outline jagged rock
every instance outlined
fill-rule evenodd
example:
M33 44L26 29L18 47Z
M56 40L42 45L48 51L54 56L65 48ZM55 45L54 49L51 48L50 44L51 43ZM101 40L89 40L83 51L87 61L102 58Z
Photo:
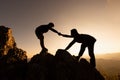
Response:
M9 49L11 49L15 47L16 45L14 38L12 35L12 29L9 28L4 26L0 26L0 56L6 55L8 53Z
M55 56L51 55L48 53L43 52L34 56L33 57L29 63L27 75L27 80L104 80L104 78L99 72L96 68L92 67L88 61L84 59L80 59L80 62L76 61L78 60L74 58L76 57L74 57L68 52L64 50L60 49L56 52L56 55Z
M23 80L23 77L25 80L26 69L27 71L26 67L27 63L27 58L26 51L23 50L19 48L17 48L15 40L12 34L12 29L9 28L4 26L0 26L0 80Z
M75 71L74 74L74 80L105 80L103 76L101 75L99 71L96 71L98 70L90 65L90 63L85 59L84 58L80 59L80 63L79 61L78 63L74 71Z
M51 62L54 61L54 56L52 54L45 52L41 52L41 53L34 55L31 59L29 63L36 63L45 65L49 63L53 63Z
M75 64L76 66L76 61L72 55L68 52L64 50L60 49L56 52L55 58L56 62L55 68L56 74L56 80L70 80L72 76L72 74L71 74L73 71Z
M28 65L27 80L54 80L54 74L55 76L54 72L55 66L54 67L55 63L54 56L49 53L45 52L41 52L40 54L37 54L31 58L30 63L29 61Z
M0 59L1 61L0 62L3 63L14 63L23 62L27 62L27 58L26 51L25 51L21 49L17 48L15 40L12 34L12 29L9 28L4 26L0 26Z
M71 63L72 62L73 63L76 59L68 52L64 50L60 49L58 49L55 55L56 60L58 61L62 61L67 63Z
M75 58L68 52L64 50L59 49L56 53L55 57L56 61L57 61L55 70L56 72L56 80L104 80L103 76L98 72L100 71L97 71L97 69L91 66L89 62L85 59L80 59L80 62L77 62Z

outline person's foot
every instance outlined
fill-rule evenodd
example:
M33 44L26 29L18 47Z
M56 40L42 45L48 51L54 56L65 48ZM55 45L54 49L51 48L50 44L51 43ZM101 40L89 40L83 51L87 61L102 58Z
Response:
M79 61L79 56L76 56L76 60Z
M48 54L48 49L47 48L43 48L40 53L40 54L45 55L46 55L47 52Z
M42 51L47 52L49 50L47 48L43 48Z

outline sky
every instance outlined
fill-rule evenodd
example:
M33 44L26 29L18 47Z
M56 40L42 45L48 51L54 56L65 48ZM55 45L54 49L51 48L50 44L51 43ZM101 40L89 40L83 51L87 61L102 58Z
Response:
M60 32L66 34L70 34L70 30L74 28L76 28L80 34L88 34L93 36L98 40L95 44L95 54L111 53L116 52L120 52L120 24L120 0L0 0L0 25L3 25L12 29L13 35L17 44L18 47L26 51L27 51L28 58L29 57L38 53L41 51L40 43L35 34L35 28L40 25L47 24L52 21L55 25L54 29L55 29ZM66 47L73 39L60 36L59 36L55 33L48 31L48 32L44 34L45 40L45 45L48 49L50 53L55 54L56 50L59 49L65 49ZM78 55L78 53L80 49L80 43L75 43L68 51L73 55ZM87 53L87 48L86 51Z

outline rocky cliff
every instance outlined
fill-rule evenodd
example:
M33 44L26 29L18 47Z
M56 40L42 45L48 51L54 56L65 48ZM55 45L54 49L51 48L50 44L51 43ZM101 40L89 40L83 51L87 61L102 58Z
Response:
M23 50L17 47L16 44L15 40L12 34L12 29L9 28L4 26L0 26L0 60L3 62L4 61L8 63L14 62L15 63L16 62L17 63L19 59L19 61L23 61L23 62L27 60L26 51Z
M16 45L14 38L12 35L12 30L9 28L4 26L0 26L0 55L2 56L7 54L9 50L10 49L14 48Z
M9 28L2 26L0 26L0 80L104 80L104 78L96 68L92 67L86 59L80 59L79 63L76 59L77 58L73 56L68 52L64 50L59 49L59 51L58 49L55 56L54 56L47 52L43 52L43 51L38 54L34 55L31 59L30 62L27 62L27 60L26 51L23 50L17 47L16 44L14 37L12 35L12 30Z
M80 59L79 63L76 58L76 57L73 56L68 52L64 50L59 49L56 53L56 55L54 56L48 53L43 52L32 57L31 62L30 60L28 70L29 72L27 74L27 80L105 80L104 78L97 69L91 66L89 62L85 59Z

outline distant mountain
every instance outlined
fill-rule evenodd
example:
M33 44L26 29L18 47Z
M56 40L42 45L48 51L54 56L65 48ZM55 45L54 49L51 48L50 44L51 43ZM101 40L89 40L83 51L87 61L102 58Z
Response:
M101 59L97 59L97 65L101 67L103 70L109 74L116 74L120 73L120 61L118 60L109 60Z
M108 80L120 80L120 77L117 76L120 76L120 53L107 53L105 54L96 54L96 60L97 68L104 77L105 75L105 79ZM89 56L86 57L87 56L85 56L87 60L89 61Z
M114 80L120 80L120 77L118 79L118 76L120 76L120 64L120 60L118 59L119 55L116 60L111 58L112 55L108 55L110 56L106 56L108 57L104 59L96 59L97 67L97 68L102 74L103 75L107 78L106 79L110 80L108 79ZM115 54L118 55L120 54ZM115 57L114 55L113 57ZM117 79L115 79L115 78L116 78Z
M103 59L116 60L120 60L120 53L105 53L107 54L102 54L96 55L96 58L99 59Z

